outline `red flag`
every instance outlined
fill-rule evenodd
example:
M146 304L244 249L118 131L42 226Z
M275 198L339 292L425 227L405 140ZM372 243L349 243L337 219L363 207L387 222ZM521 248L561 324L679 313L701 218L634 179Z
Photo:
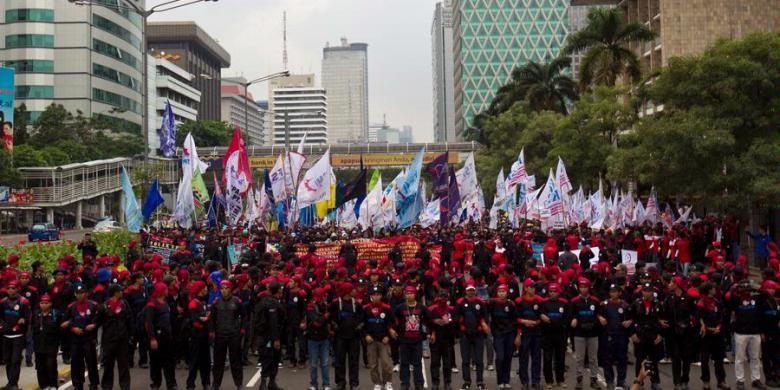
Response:
M243 197L252 186L252 174L249 162L246 146L242 137L240 128L236 127L229 147L223 159L223 180L229 188L234 187L238 189Z

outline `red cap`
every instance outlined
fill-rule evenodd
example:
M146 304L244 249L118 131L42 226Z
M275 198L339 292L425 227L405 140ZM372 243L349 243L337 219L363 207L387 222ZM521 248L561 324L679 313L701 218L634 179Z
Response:
M19 273L19 277L20 279L25 278L30 278L31 276L32 275L28 272L27 271Z
M201 290L205 289L207 287L205 282L201 281L196 281L192 282L189 288L191 298L195 298Z
M497 291L502 291L500 290L507 291L508 291L508 286L505 284L501 284L497 287Z
M231 281L227 280L222 280L220 283L220 288L224 287L233 288L233 285Z
M416 287L409 285L411 286L406 286L404 289L404 293L407 294L416 294L417 292L417 291Z
M674 276L672 279L673 284L679 288L683 290L686 290L687 286L687 284L685 280L682 276Z
M557 283L550 283L548 286L548 291L551 291L560 292L560 285Z
M326 291L322 288L315 288L312 293L312 296L314 300L318 300L326 296Z
M466 283L466 290L471 289L476 289L476 288L475 284L474 279L469 279Z
M712 243L713 247L718 248L722 247L721 246L721 242L719 241L715 241Z
M351 294L354 289L352 283L346 282L339 284L338 291L338 295L342 297Z
M13 253L9 255L8 254L7 261L9 265L12 265L18 263L19 258L18 254L14 253Z
M153 298L158 298L167 294L167 287L166 283L158 282L154 284L154 285L152 294Z
M52 302L51 297L48 293L45 293L40 297L40 301L43 302Z
M523 283L523 286L526 287L534 287L535 283L535 281L534 280L530 278L526 278Z
M591 283L589 279L585 278L580 278L579 277L578 282L579 287L591 287Z
M761 288L762 290L773 289L778 289L779 286L780 288L780 284L772 280L766 280L761 284Z
M12 280L8 282L8 287L14 287L18 289L20 285L19 281L15 279Z

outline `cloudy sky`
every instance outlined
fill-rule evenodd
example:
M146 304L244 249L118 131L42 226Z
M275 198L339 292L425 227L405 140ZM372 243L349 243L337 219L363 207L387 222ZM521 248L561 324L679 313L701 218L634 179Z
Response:
M336 46L341 37L347 37L350 42L364 42L369 44L369 110L370 122L381 122L384 113L390 126L413 125L415 141L429 142L433 140L432 124L431 49L430 29L436 0L221 0L217 3L205 2L154 15L151 20L193 20L219 42L231 55L232 66L223 72L223 76L243 75L250 79L282 70L282 13L287 10L288 52L290 71L294 73L316 73L318 85L320 80L322 49L327 41ZM267 85L261 84L249 88L256 98L267 98ZM151 0L148 5L160 4L163 0Z

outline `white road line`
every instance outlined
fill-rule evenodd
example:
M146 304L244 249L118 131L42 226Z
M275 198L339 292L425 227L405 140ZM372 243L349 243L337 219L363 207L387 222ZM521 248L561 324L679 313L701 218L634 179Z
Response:
M426 372L427 370L425 364L425 359L423 358L421 358L421 363L422 373L424 380L424 388L427 389L428 387L427 377Z
M72 379L59 387L58 390L67 390L73 387ZM88 371L85 367L85 372L84 377L86 383L86 381L88 377ZM102 364L98 364L99 377L103 377L102 376L100 372L100 369L102 369Z
M261 376L262 370L262 368L258 368L257 372L254 375L249 381L246 385L247 388L251 388L255 386L259 380Z

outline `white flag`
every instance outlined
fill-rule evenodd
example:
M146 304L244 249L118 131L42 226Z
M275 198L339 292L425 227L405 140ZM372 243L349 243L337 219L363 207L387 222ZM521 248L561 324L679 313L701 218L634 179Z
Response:
M199 169L202 174L209 168L209 164L202 161L199 158L196 145L192 136L189 132L186 137L183 145L182 154L182 164L184 165L185 158L190 161L188 161L189 169L189 174L191 175L194 173L195 169ZM183 171L187 171L184 168L183 166Z
M384 216L381 208L381 204L383 191L381 175L376 184L363 201L360 207L359 218L358 220L363 229L368 229L372 228L377 230L384 227Z
M521 148L518 158L511 167L510 172L507 178L506 188L508 188L516 185L522 183L525 179L527 174L524 162L524 148Z
M504 172L502 167L496 179L496 190L494 202L494 206L498 205L495 203L501 203L505 200L507 191L507 187L505 181Z
M573 189L570 181L567 174L565 166L562 159L559 157L556 173L559 188L564 195L566 195Z
M647 205L645 208L645 219L653 223L657 222L659 212L658 211L656 195L654 187L651 190L651 194L647 201Z
M177 193L176 202L173 215L173 220L179 225L184 228L190 228L192 225L192 215L194 211L194 200L192 188L192 175L190 171L190 174L184 174L179 184Z
M431 226L439 223L441 214L440 209L440 201L442 201L438 198L427 204L420 216L420 225L424 228Z
M358 221L354 210L356 205L357 199L352 199L340 207L338 211L338 221L340 227L347 229L352 229L357 226Z
M464 166L456 172L456 178L461 199L468 200L477 195L477 191L478 183L474 157L474 153L471 152L465 162Z
M257 201L255 196L256 192L253 188L248 191L246 212L247 216L248 228L252 229L251 228L256 222L256 221L260 216L260 207Z
M269 179L271 186L272 193L276 202L284 201L287 199L287 195L285 179L285 173L283 156L281 153L278 157L276 162L269 172Z
M299 184L297 199L299 208L303 208L312 204L329 199L330 195L331 175L330 150L328 150L320 159L317 163L308 170Z
M637 200L637 203L634 209L632 217L632 223L637 225L642 224L645 220L645 210L641 202L641 200Z

